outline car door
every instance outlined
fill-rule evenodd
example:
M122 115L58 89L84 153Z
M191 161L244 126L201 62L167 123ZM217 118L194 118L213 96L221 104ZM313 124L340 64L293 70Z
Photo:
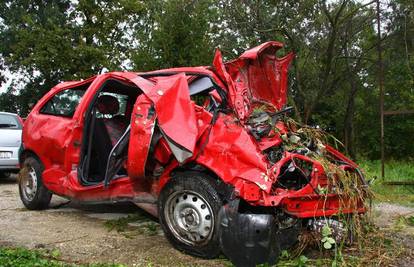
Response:
M90 83L82 83L81 85L68 87L57 91L46 100L40 107L36 107L30 115L24 127L28 127L23 138L29 144L35 144L37 147L26 147L24 148L34 151L41 159L45 169L43 175L44 183L51 186L59 184L58 178L66 176L72 166L68 166L67 150L72 139L72 134L77 125L77 121L74 117L75 112Z
M131 179L145 177L145 170L155 128L156 126L167 141L170 148L176 159L181 163L192 156L194 151L198 131L196 127L196 118L193 103L191 102L187 80L184 73L163 77L154 78L150 81L133 73L126 73L122 75L129 80L142 90L143 94L138 97L134 106L132 115L128 155L128 174Z

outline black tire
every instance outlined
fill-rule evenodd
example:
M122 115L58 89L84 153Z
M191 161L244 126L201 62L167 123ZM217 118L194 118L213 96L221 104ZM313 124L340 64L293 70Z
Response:
M52 195L52 194L44 185L42 181L42 177L43 167L39 160L33 157L27 157L24 162L23 167L20 171L19 176L19 192L21 200L26 208L30 210L40 210L48 208ZM36 186L33 185L34 184L33 180L30 175L30 172L34 172L36 176ZM28 181L31 180L33 189L30 196L28 192L29 188Z
M10 178L11 174L10 172L4 171L0 171L0 178Z
M218 216L219 211L223 204L217 189L219 181L217 181L205 174L197 172L186 172L175 175L166 185L163 189L159 197L158 204L158 212L161 225L168 240L177 249L188 254L204 258L216 258L220 253L219 233L218 229L219 225ZM208 223L211 227L208 235L204 237L201 234L199 243L189 244L188 237L179 237L176 230L174 234L174 223L169 223L168 216L175 218L174 216L168 215L169 210L167 206L170 198L176 198L171 211L175 213L181 203L178 202L181 197L184 198L187 193L194 202L194 196L201 196L196 204L204 203L200 207L204 206L203 210L199 213L195 210L198 215L192 215L193 220L198 222L205 230L204 223ZM203 215L206 209L212 216L208 217ZM181 221L187 220L187 215L180 217ZM197 220L194 220L195 216L199 219ZM182 231L183 227L178 229ZM185 240L180 240L180 238Z

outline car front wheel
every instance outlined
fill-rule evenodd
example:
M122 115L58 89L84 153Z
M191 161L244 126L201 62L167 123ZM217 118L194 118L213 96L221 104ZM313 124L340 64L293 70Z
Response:
M192 172L178 174L172 178L163 189L160 195L158 207L160 220L163 229L167 238L173 246L179 250L192 255L205 258L212 258L217 257L220 252L219 238L218 233L218 212L223 204L217 191L217 182L210 177L202 173Z
M52 194L44 185L42 179L43 166L38 160L32 157L29 157L25 159L22 169L19 174L19 192L21 200L26 208L32 210L37 210L46 209L49 205L52 195Z

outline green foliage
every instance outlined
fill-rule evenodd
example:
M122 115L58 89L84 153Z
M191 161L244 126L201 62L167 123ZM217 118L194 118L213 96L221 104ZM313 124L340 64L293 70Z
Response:
M137 31L138 36L142 42L132 57L135 69L140 70L149 70L172 67L204 65L210 65L212 61L214 48L209 37L211 33L210 25L216 21L216 15L217 9L213 6L214 1L200 1L172 0L168 1L157 0L146 2L146 14L141 18L140 25L140 30Z
M95 74L105 67L112 70L122 70L121 62L130 57L127 47L128 43L128 27L141 11L141 3L136 1L99 1L81 0L77 2L65 0L45 1L8 0L0 2L0 53L4 59L4 65L15 73L19 73L24 79L24 87L19 91L15 90L22 81L16 79L4 96L15 95L16 99L13 103L5 97L1 97L0 106L3 110L17 111L24 116L29 112L32 105L52 87L61 81L86 78Z
M325 249L330 249L334 246L336 242L335 241L332 237L332 231L328 225L324 225L322 229L322 237L321 241Z
M99 264L101 263L93 264L81 264L67 263L63 261L59 260L60 254L59 250L54 250L49 254L45 252L37 250L30 250L23 248L8 248L0 247L0 266L5 267L25 267L29 266L54 267L126 267L121 264Z
M104 226L110 231L114 230L121 234L127 238L131 238L135 236L143 234L145 235L152 236L156 235L160 229L159 224L152 221L146 214L142 213L133 214L117 219L105 221Z
M385 180L380 179L381 173L380 161L361 161L360 165L366 174L367 181L373 179L371 187L375 195L374 201L384 202L399 203L404 205L413 206L414 204L414 196L412 190L412 186L394 186L386 185L385 182L402 181L412 181L414 178L414 167L412 163L408 161L390 161L385 164Z
M163 0L145 1L125 0L117 1L103 0L99 1L85 0L74 1L64 0L47 1L5 0L0 3L0 65L2 70L7 69L18 76L0 99L0 109L27 115L32 105L54 85L64 80L81 79L98 73L101 69L118 70L132 69L142 71L181 66L210 65L215 47L220 47L227 59L234 58L246 49L269 40L277 40L286 43L280 54L293 51L297 54L290 73L289 104L295 106L297 119L308 124L318 125L336 136L345 144L347 153L354 157L378 159L380 155L379 140L379 100L375 21L375 4L366 5L360 1L335 1L313 0L309 1L235 0ZM414 6L410 0L393 0L382 5L384 76L386 94L385 101L387 110L414 109ZM389 158L414 158L414 144L410 139L414 130L414 115L386 117L386 153ZM4 82L4 73L0 71L0 82Z
M0 248L0 266L9 267L15 267L36 266L55 267L59 266L63 266L62 264L54 260L47 259L43 257L41 253L37 251L32 251L21 248L14 249L8 248Z
M147 218L141 214L134 214L132 215L128 215L128 216L113 220L106 220L104 224L108 231L112 231L114 230L118 232L125 232L127 229L129 223L140 221L147 221Z

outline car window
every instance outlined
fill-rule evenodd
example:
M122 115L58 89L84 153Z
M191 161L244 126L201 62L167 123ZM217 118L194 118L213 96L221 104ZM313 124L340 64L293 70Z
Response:
M83 88L73 88L62 91L58 93L54 96L41 108L40 113L44 114L60 116L68 117L72 117L86 90Z
M0 114L0 129L22 129L22 127L17 117L13 115L5 114Z

